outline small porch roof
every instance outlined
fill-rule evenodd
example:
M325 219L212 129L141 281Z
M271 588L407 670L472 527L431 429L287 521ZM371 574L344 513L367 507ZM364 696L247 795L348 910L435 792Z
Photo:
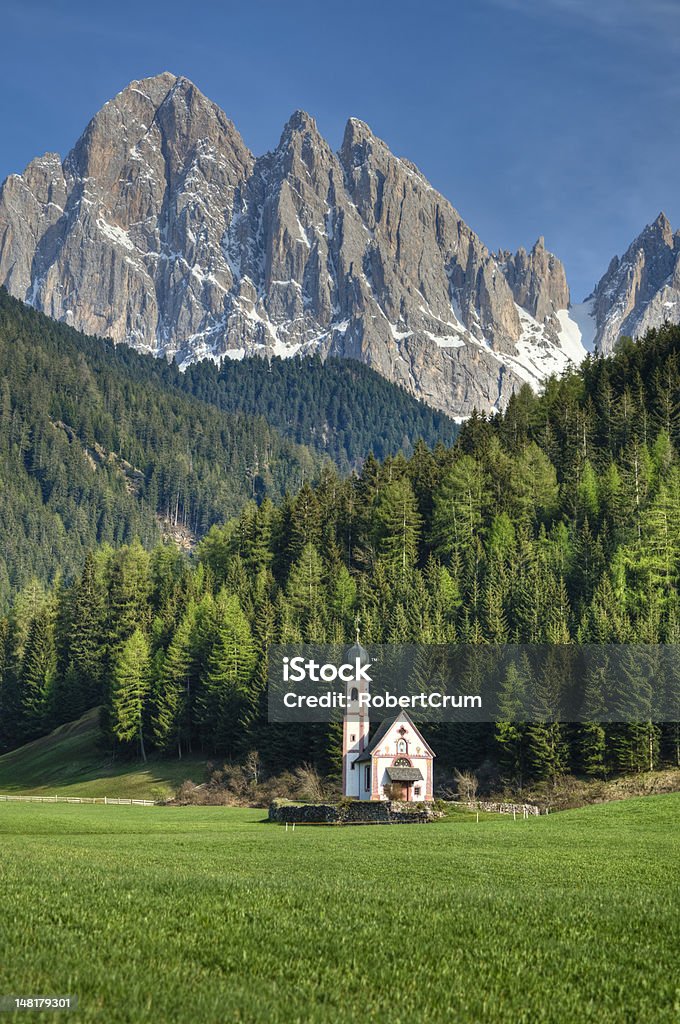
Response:
M391 782L410 782L423 781L423 777L420 769L411 767L391 766L385 769Z

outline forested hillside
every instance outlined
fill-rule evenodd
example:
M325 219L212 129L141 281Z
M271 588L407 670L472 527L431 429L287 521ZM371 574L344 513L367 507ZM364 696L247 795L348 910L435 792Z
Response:
M259 358L224 362L220 368L208 361L190 365L177 382L195 396L224 410L263 416L269 424L293 440L319 449L329 455L342 471L359 467L370 451L380 460L400 452L410 455L418 438L430 445L440 442L451 445L458 432L457 424L446 415L415 399L402 388L390 383L369 367L353 360L329 358L324 362L317 356L286 359L274 358L269 362Z
M165 534L178 532L190 540L238 512L247 498L281 497L286 489L296 491L304 480L314 480L326 452L345 472L373 450L379 455L411 449L416 437L453 439L457 429L453 421L421 404L362 365L340 360L325 368L318 360L297 360L289 365L256 359L241 367L230 363L221 370L209 363L194 367L186 377L173 365L101 339L87 337L28 308L0 289L0 485L4 510L0 522L0 610L6 609L11 595L34 574L43 581L53 580L58 572L70 579L90 546L100 543L120 544L138 537L147 548Z
M677 589L680 554L680 328L663 328L639 343L623 342L613 358L588 360L581 371L551 382L541 398L524 388L502 417L469 420L454 448L417 446L412 458L367 459L360 475L343 478L327 465L315 487L308 484L278 504L249 502L239 517L211 528L191 563L169 546L147 553L138 545L92 552L72 587L25 587L3 625L2 727L4 747L11 746L102 702L106 707L105 742L128 749L200 750L211 756L238 757L255 748L271 769L315 759L324 768L335 762L337 738L329 727L303 730L296 740L265 723L266 646L273 641L349 640L358 613L365 642L679 642L680 620ZM440 769L492 763L509 780L552 777L570 768L596 774L679 762L678 724L609 726L517 725L509 722L494 726L442 726L432 738ZM590 698L597 706L597 680L589 680Z

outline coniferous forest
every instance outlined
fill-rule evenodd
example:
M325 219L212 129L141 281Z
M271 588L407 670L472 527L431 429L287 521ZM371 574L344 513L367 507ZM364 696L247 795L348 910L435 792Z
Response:
M261 419L256 443L251 419L224 421L225 413L158 383L142 358L126 352L118 357L136 371L124 374L109 348L70 352L57 324L3 356L2 435L5 538L34 569L31 578L22 581L0 626L0 746L7 750L101 704L104 743L134 757L153 751L238 759L254 749L272 772L311 760L325 771L337 766L338 738L333 725L285 733L266 722L266 650L271 642L349 642L358 614L364 642L468 643L676 643L680 641L680 327L664 327L637 343L623 338L612 358L588 358L579 370L550 381L541 397L523 387L501 416L472 416L452 445L416 442L409 457L398 451L379 461L370 453L350 475L274 434ZM679 724L530 724L512 721L512 694L519 681L506 679L508 720L494 725L440 725L432 738L440 768L473 768L490 762L509 783L552 778L569 770L595 776L680 763ZM165 484L165 469L182 451L189 462L179 501L208 529L191 556L157 539L153 514L176 498L178 483ZM87 485L87 454L100 446L144 467L141 502L110 471L104 492ZM82 521L80 546L71 550L72 577L45 573L44 556L26 553L32 538L60 564L65 558L53 525L61 517L65 536ZM248 461L269 444L271 481L249 495ZM185 387L218 404L220 373L203 389L200 368ZM186 436L200 432L205 442L190 464ZM283 490L292 465L304 480L294 493ZM603 681L591 679L587 696L596 710ZM14 397L13 381L30 397L22 408ZM109 516L111 527L100 529L95 511ZM61 422L81 440L76 450ZM219 492L237 480L228 502ZM27 311L26 332L38 322ZM11 349L5 321L1 342ZM223 460L231 471L214 475Z
M431 445L439 442L451 445L458 432L458 425L446 415L415 399L402 389L388 382L375 371L359 362L330 358L324 362L317 356L285 359L276 357L267 362L261 359L228 360L218 369L209 360L190 365L184 373L177 375L177 384L192 395L225 411L263 417L269 425L290 439L326 453L343 473L359 467L369 451L380 460L401 451L412 455L415 440L421 438Z
M330 457L345 474L371 450L380 455L412 450L413 438L453 440L457 425L360 364L343 361L296 360L289 366L281 361L249 360L243 367L228 361L221 370L206 361L182 375L176 366L101 339L89 338L22 305L0 288L0 472L3 512L0 522L0 610L6 610L10 596L33 576L49 582L59 574L69 581L92 546L102 543L119 545L138 537L147 548L168 534L189 542L238 512L248 499L278 498L316 477L323 462Z

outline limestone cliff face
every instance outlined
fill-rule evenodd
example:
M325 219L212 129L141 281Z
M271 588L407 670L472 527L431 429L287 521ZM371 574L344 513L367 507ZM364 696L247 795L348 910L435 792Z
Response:
M503 270L517 304L525 309L536 319L542 322L551 321L556 326L558 322L555 315L559 310L568 309L570 297L565 271L560 261L551 253L545 249L544 239L540 237L529 253L521 247L515 255L505 252L499 254Z
M255 159L229 119L188 80L168 73L131 84L100 110L64 162L53 153L32 162L23 174L10 176L0 190L0 284L53 317L185 364L198 359L318 352L362 360L433 405L462 417L477 409L501 408L524 381L536 383L580 354L560 337L570 296L561 263L538 242L530 253L492 255L449 203L433 189L411 162L395 157L361 120L349 120L339 154L330 149L310 116L300 111L291 116L275 151Z
M130 85L97 113L62 165L53 153L33 162L22 176L10 176L0 192L0 280L13 293L56 319L65 320L90 333L104 335L159 354L173 355L180 337L185 342L213 317L220 315L233 278L220 244L232 217L235 192L252 169L253 159L231 122L188 81L166 74Z
M662 212L653 224L646 227L621 258L615 257L590 298L591 314L595 322L595 347L604 354L611 352L621 335L639 336L652 327L658 327L667 320L674 323L680 322L680 232L673 233L668 219Z

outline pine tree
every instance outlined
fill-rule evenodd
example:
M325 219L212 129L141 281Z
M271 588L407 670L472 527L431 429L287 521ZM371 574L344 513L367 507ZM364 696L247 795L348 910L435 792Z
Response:
M533 440L528 444L519 457L510 479L511 499L519 522L534 522L551 516L558 506L559 493L556 470L548 458Z
M209 622L210 634L210 647L205 671L201 679L196 704L196 718L200 737L204 746L214 751L222 750L233 757L242 741L241 727L252 712L253 694L250 685L255 667L255 648L250 627L236 597L223 590L217 595Z
M53 683L56 664L52 616L46 606L31 621L23 655L21 671L21 707L22 717L20 728L24 740L39 736L47 722L50 690Z
M519 667L513 661L509 664L498 694L498 716L495 728L495 741L499 749L499 762L507 780L521 792L527 769L527 727L526 723L528 687L530 672L528 662L523 661Z
M482 468L478 462L469 456L461 456L443 478L434 497L433 521L432 528L435 551L446 558L463 553L471 546L476 538L482 522L482 498L484 479Z
M612 685L612 707L620 720L609 728L608 735L615 770L623 772L651 771L656 767L659 753L660 730L653 720L654 710L661 695L654 692L658 685L660 652L652 646L630 645L617 650Z
M0 619L0 752L13 749L21 741L22 720L21 688L19 675L20 667L14 655L14 647L15 639L11 622L8 618Z
M501 644L506 643L509 638L508 624L505 609L505 598L508 587L505 573L501 565L494 563L490 568L485 581L483 602L484 610L485 636L490 643Z
M337 570L333 584L331 603L332 610L348 634L354 618L357 596L357 585L346 566L341 565Z
M569 763L569 751L564 727L560 720L563 691L569 680L568 664L570 656L569 648L553 647L533 682L531 703L532 719L527 730L527 748L528 760L535 778L555 782L567 770Z
M110 571L108 636L109 654L114 656L119 645L123 643L139 628L149 627L150 619L149 599L151 588L149 556L138 541L128 546L123 547L113 555Z
M316 547L310 542L305 545L300 556L291 569L286 588L286 594L292 610L298 621L304 625L312 618L324 614L324 598L323 589L324 567Z
M88 553L81 576L74 587L70 604L68 648L71 677L75 692L72 696L72 705L75 717L99 703L102 697L104 658L105 654L104 643L106 612L104 589L93 553Z
M659 600L664 606L671 596L677 592L678 576L678 560L680 548L680 475L675 467L667 476L666 481L660 484L658 492L654 500L641 514L641 541L638 549L637 570L648 575L648 592L655 592L654 600Z
M307 544L318 546L321 539L321 510L315 491L306 483L296 497L293 503L291 515L289 548L288 555L291 561L298 560Z
M248 568L252 574L256 574L265 569L269 569L273 560L272 545L272 537L277 515L276 509L269 498L265 498L257 510L251 536L245 549L244 556Z
M418 554L418 545L422 520L418 510L416 498L410 483L407 478L401 478L385 485L378 498L375 510L376 540L377 549L387 565L397 569L403 576L416 565Z
M146 753L144 739L144 721L150 687L150 655L148 642L140 628L136 628L118 649L112 667L112 685L110 726L114 736L120 743L130 743L138 739L141 759L146 762Z
M181 759L183 746L191 748L191 713L193 693L197 683L198 670L195 639L197 619L197 608L190 602L162 661L159 683L154 699L154 709L151 721L153 739L156 746L165 751L176 750Z
M606 666L594 666L588 674L584 690L583 712L585 720L578 728L578 745L581 764L585 773L590 776L601 777L606 775L608 769L607 752L607 732L602 720L605 710L606 680Z
M532 769L532 774L539 780L549 780L555 783L560 776L566 771L569 761L569 753L562 724L554 721L530 722L527 731L527 739L528 759Z

